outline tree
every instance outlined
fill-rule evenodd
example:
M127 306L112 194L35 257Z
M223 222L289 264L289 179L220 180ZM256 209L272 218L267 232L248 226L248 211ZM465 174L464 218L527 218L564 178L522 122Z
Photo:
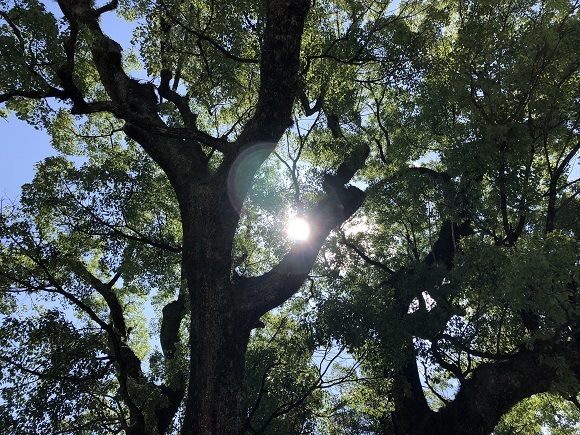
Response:
M237 273L233 250L242 207L255 175L292 122L292 111L299 87L301 41L310 5L308 1L249 1L235 6L226 2L169 2L122 4L121 15L146 18L140 58L153 82L135 80L125 72L131 57L124 59L121 47L101 31L99 17L119 7L117 0L97 7L91 1L58 1L62 17L58 18L37 1L2 2L3 73L0 100L21 117L51 132L58 150L72 152L85 135L87 163L79 170L59 157L45 161L34 184L24 193L22 211L3 218L2 270L4 294L23 292L56 294L89 319L87 334L94 334L94 358L120 390L117 396L108 391L96 400L104 409L99 422L66 422L63 415L38 417L41 422L69 429L117 424L128 433L166 433L184 398L182 433L241 433L246 412L244 362L250 332L263 315L297 293L329 232L350 217L364 200L363 191L346 185L363 162L358 151L325 176L325 192L307 211L312 230L308 243L296 244L270 270L255 277ZM131 300L147 294L154 287L166 301L159 330L163 371L158 384L143 373L139 339L134 337L130 308ZM10 368L42 380L48 373L31 367L15 353L6 358ZM24 407L43 395L36 390L26 397L10 397L9 404ZM55 308L48 311L65 334L75 329L70 321L54 313ZM35 327L31 318L21 327L34 335L49 327L42 322ZM41 346L39 358L50 358L61 350L53 339L50 350ZM48 363L55 370L62 364L82 364L83 359ZM75 355L87 355L81 340L75 341ZM71 407L86 399L90 409L96 402L80 394ZM83 383L85 376L77 375L67 383ZM186 318L187 338L178 332ZM10 334L4 338L6 347L16 338ZM176 271L176 255L180 256L180 272ZM46 392L46 400L53 400L54 391ZM160 180L159 167L168 181ZM18 389L18 378L10 381ZM168 195L169 184L175 196Z
M385 2L288 0L111 2L100 5L88 0L58 0L58 10L33 0L0 1L1 37L0 100L8 111L51 134L57 155L39 164L35 181L24 187L20 203L2 208L0 253L2 400L0 410L5 431L224 434L313 431L365 433L490 433L513 406L535 394L549 392L574 401L578 390L578 182L569 175L578 152L579 4L569 1L401 2L396 9ZM102 31L100 17L115 10L123 19L138 20L134 50L124 50ZM281 223L290 209L311 223L309 240L295 243L286 238ZM317 364L308 355L337 343L353 360L346 367ZM523 409L546 409L551 399L524 402ZM497 431L512 430L507 415ZM272 311L294 296L292 306ZM363 205L358 221L346 222ZM357 173L362 184L349 185Z
M578 174L570 171L580 148L578 90L580 56L569 48L578 44L578 2L497 2L493 1L434 4L416 18L417 27L441 16L444 23L432 46L426 48L419 85L399 90L368 86L375 100L373 120L367 126L381 144L391 144L382 160L367 168L369 183L364 213L369 229L343 237L344 248L337 251L333 262L342 272L331 276L320 298L321 326L330 335L348 344L355 355L372 347L378 358L367 370L390 378L394 433L415 434L490 434L504 415L523 399L550 391L577 404L578 372ZM519 430L511 415L504 420L497 433ZM533 398L536 416L546 407L538 395ZM414 159L413 166L398 163ZM355 266L362 261L367 269Z

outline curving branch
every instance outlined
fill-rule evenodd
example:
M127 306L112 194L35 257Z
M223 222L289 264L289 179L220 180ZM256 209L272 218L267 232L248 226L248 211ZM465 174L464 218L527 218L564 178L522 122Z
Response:
M325 178L325 188L327 195L307 214L306 219L310 223L311 233L309 240L305 242L297 242L282 260L268 272L261 276L248 278L240 277L238 286L242 296L242 303L239 309L254 323L266 312L280 305L298 291L308 275L324 242L332 230L346 221L357 211L364 201L365 193L356 187L344 185L352 178L354 174L364 163L364 158L361 158L361 153L353 152L337 170L335 175L328 174ZM366 147L366 152L362 153L365 158L370 148Z
M376 267L386 272L390 275L396 274L395 272L383 263L380 262L371 258L361 249L347 239L344 231L341 231L342 243L346 246L351 249L364 261L368 264Z
M122 60L122 47L115 41L104 34L99 23L99 15L115 6L115 1L109 3L102 12L93 9L91 0L57 0L64 15L71 25L86 29L90 36L90 49L95 66L99 74L100 79L108 95L117 107L117 115L128 121L142 125L165 126L157 113L157 98L152 85L140 83L136 80L129 77L123 69Z
M105 283L98 278L79 262L78 266L82 274L86 277L90 284L104 299L108 307L113 325L121 339L126 341L128 338L128 330L126 325L124 311L120 301L113 289L113 287L121 276L122 266L119 269L113 278L109 282ZM135 371L137 378L142 376L137 374L140 372L140 366L139 369Z
M324 99L327 89L322 89L320 97L315 101L315 103L311 108L308 98L304 89L300 88L297 95L301 104L305 114L307 117L311 116L316 113L320 112L323 108L324 103Z
M72 29L78 28L87 32L89 36L89 47L93 61L101 82L111 101L104 108L110 110L116 117L125 121L124 132L131 138L139 143L144 149L162 168L173 184L181 184L191 179L205 167L207 157L201 150L200 143L210 146L221 147L223 142L193 128L174 129L166 125L158 113L158 99L155 86L150 83L142 83L128 76L122 65L122 47L115 41L104 34L99 23L99 15L115 7L117 1L112 1L102 8L95 10L90 0L58 0L59 5ZM74 100L76 113L83 113L103 108L103 102L97 105L88 103L84 105ZM183 111L184 106L180 104Z
M18 90L14 89L0 94L0 103L6 102L15 97L21 97L33 99L41 99L53 97L64 99L68 98L67 92L61 89L49 86L46 90Z
M158 90L160 96L175 104L181 115L185 125L188 128L196 128L197 115L192 112L190 108L188 99L180 95L174 90L169 87L169 83L171 79L171 71L165 69L161 71L161 81Z
M160 342L163 353L168 365L175 364L174 360L180 356L176 355L177 345L180 341L179 328L188 308L185 293L181 291L178 298L165 306L162 311L162 319L160 335ZM167 374L163 384L160 388L161 393L165 396L167 401L156 406L155 413L158 433L162 434L166 432L179 408L184 397L186 389L184 376L181 372Z
M267 273L258 277L242 278L242 284L239 284L244 295L244 301L240 309L249 313L254 322L265 313L281 304L297 292L308 275L324 242L332 230L344 222L362 205L365 195L361 190L355 187L344 188L344 194L349 197L349 201L342 204L328 197L319 202L317 206L306 216L311 228L310 240L304 243L296 243L285 257Z
M527 397L550 390L559 377L557 367L549 362L555 358L562 358L574 374L580 374L580 349L577 343L566 343L566 344L546 346L543 350L521 351L505 362L482 363L472 371L472 376L463 383L454 400L437 413L432 413L428 420L427 426L433 429L432 433L438 433L445 428L444 433L471 434L487 434L492 432L498 420L515 404ZM449 422L462 422L462 428L449 428Z

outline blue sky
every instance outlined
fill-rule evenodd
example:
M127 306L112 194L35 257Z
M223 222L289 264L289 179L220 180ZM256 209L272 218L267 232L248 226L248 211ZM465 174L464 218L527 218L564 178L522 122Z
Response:
M54 150L50 147L48 135L44 132L36 130L31 126L12 115L8 120L0 119L0 162L0 198L17 199L20 193L20 188L22 184L32 181L34 174L34 165L48 156L54 154Z
M0 161L0 199L16 200L20 193L20 185L31 181L34 175L34 165L54 152L49 145L49 137L44 133L36 130L24 122L19 120L15 116L11 116L7 119L0 118Z

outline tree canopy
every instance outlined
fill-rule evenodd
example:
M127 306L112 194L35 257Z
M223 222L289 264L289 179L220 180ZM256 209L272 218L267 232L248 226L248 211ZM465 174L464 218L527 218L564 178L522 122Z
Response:
M1 201L0 231L0 428L5 433L247 434L455 434L570 433L580 426L580 197L580 2L569 0L400 1L324 0L152 0L96 2L89 0L0 0L0 116L14 115L49 134L56 154L37 164L35 180L23 186L19 201ZM132 45L124 47L108 36L100 19L110 13L134 27ZM293 239L286 228L296 216L309 223L307 239Z

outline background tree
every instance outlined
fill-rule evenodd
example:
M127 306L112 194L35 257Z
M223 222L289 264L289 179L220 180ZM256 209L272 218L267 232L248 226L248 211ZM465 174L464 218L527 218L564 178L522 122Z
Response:
M433 44L425 47L418 85L386 91L383 83L368 88L374 100L372 118L365 127L388 152L364 171L369 183L364 212L369 229L343 237L343 249L337 250L331 267L340 267L340 273L331 275L320 301L321 328L350 346L352 353L367 352L370 345L381 358L367 369L391 378L392 421L395 433L490 433L504 414L524 398L550 391L577 404L578 382L578 339L576 330L578 307L578 168L573 170L580 146L578 93L580 58L572 47L578 44L578 2L499 2L445 2L427 6L411 22L421 28L440 16ZM514 424L514 417L507 416L497 433L524 429L534 432L532 415ZM538 414L549 402L539 396L513 409L521 411L531 405ZM560 423L572 431L578 416L568 422L561 418Z

